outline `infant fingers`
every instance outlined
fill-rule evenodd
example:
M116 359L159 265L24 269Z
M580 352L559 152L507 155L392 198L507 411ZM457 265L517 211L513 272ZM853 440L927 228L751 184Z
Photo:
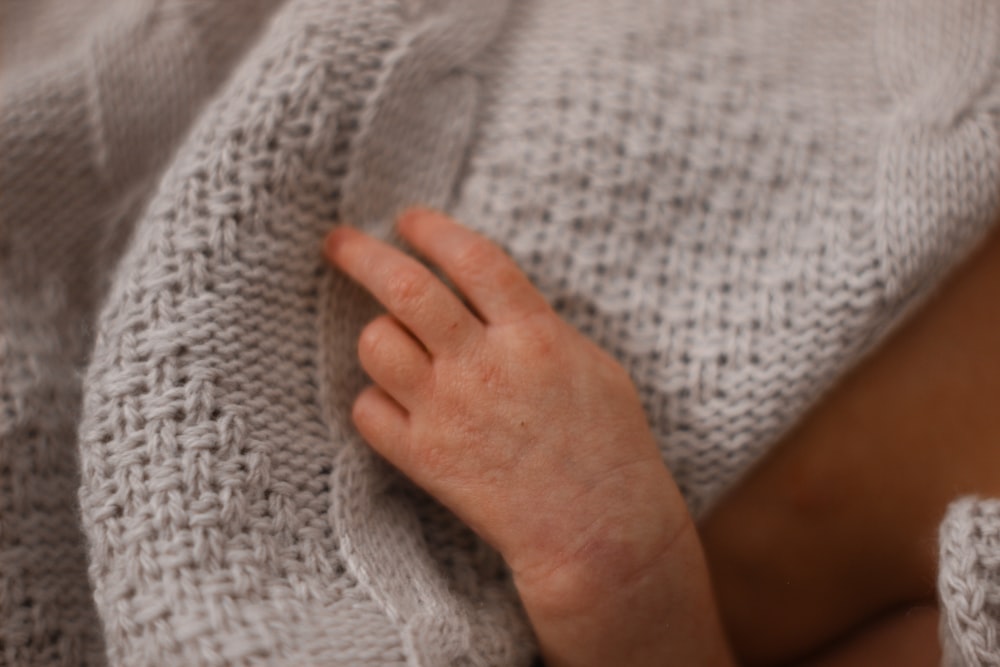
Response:
M396 319L389 315L382 315L367 325L359 338L358 347L359 358L362 366L375 383L407 410L413 410L415 402L432 371L430 358L427 353Z
M418 261L386 243L382 242L353 229L342 227L335 230L326 238L325 251L328 259L363 286L423 344L432 355L454 351L481 330L482 324L447 286Z
M424 209L414 208L403 213L398 222L400 234L428 259L443 270L486 322L496 324L520 320L527 316L548 310L548 304L515 263L499 246L441 213Z
M353 406L352 418L360 434L372 447L391 463L398 464L402 452L406 449L410 435L409 418L404 409L390 396L377 386L369 386L360 393Z

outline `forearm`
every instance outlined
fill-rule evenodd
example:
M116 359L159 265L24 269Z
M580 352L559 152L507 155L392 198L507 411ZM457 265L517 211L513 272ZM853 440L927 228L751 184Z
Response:
M546 586L529 590L524 603L544 655L546 667L583 667L588 665L734 667L742 664L733 656L719 621L709 579L694 528L678 535L676 541L657 558L639 571L631 573L611 572L600 563L581 561L561 572L561 577ZM937 637L938 613L932 605L904 609L880 618L797 664L801 667L868 667L898 665L935 667L940 664L941 652Z
M877 667L901 665L908 667L936 667L941 664L941 651L937 636L939 619L938 610L932 606L925 605L906 608L878 619L855 633L849 638L836 644L828 650L801 663L800 667Z

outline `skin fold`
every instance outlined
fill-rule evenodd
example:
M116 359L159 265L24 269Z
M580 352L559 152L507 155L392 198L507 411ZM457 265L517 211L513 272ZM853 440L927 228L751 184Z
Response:
M891 535L879 534L878 516L859 519L867 497L893 460L890 453L860 465L871 452L856 442L845 460L836 425L843 421L837 393L797 431L699 526L695 526L657 448L631 380L620 364L558 317L515 264L498 247L437 211L410 209L397 220L400 236L453 283L461 298L412 256L348 227L338 227L327 238L324 250L330 262L373 294L388 311L365 327L358 344L359 361L374 383L357 397L352 416L360 433L377 452L449 508L505 557L548 665L661 665L810 664L829 667L875 664L921 665L906 658L918 649L933 659L938 648L927 626L937 622L933 606L913 612L908 607L933 600L933 559L924 557L933 543L927 527L944 511L945 481L931 502L913 503L917 482L901 484L894 509L910 503ZM842 486L813 483L827 464ZM894 557L898 576L879 581L879 567ZM862 541L853 549L829 549L833 537ZM862 581L855 587L837 584L860 567ZM851 464L872 473L853 474ZM785 550L768 548L782 539ZM874 430L867 443L881 442Z
M901 657L892 662L847 662L842 664L939 665L935 611L937 564L937 530L949 503L962 496L1000 497L1000 410L1000 355L997 343L1000 315L1000 233L994 232L909 321L840 382L699 525L730 639L745 665L785 664L822 646L843 646L846 638L881 632L893 635ZM893 617L903 620L892 630L884 629Z

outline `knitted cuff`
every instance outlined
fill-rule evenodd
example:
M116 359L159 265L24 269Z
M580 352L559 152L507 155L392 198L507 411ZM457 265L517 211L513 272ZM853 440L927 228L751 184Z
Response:
M944 667L987 667L1000 666L1000 641L997 636L1000 625L1000 500L984 500L970 497L960 499L952 503L940 528L940 560L938 586L941 609L941 631Z

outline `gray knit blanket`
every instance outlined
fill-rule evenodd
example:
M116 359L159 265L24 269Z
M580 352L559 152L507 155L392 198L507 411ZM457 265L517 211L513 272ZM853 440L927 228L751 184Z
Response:
M355 336L377 310L368 297L323 265L319 241L337 220L386 237L397 209L415 202L441 207L504 245L562 315L622 361L638 387L663 456L698 517L857 359L885 336L984 235L1000 213L1000 3L991 0L66 0L4 0L0 13L0 665L98 665L528 665L533 641L501 561L465 527L377 460L349 424L349 405L365 380L354 357ZM957 498L941 529L940 599L947 666L1000 666L1000 503Z

